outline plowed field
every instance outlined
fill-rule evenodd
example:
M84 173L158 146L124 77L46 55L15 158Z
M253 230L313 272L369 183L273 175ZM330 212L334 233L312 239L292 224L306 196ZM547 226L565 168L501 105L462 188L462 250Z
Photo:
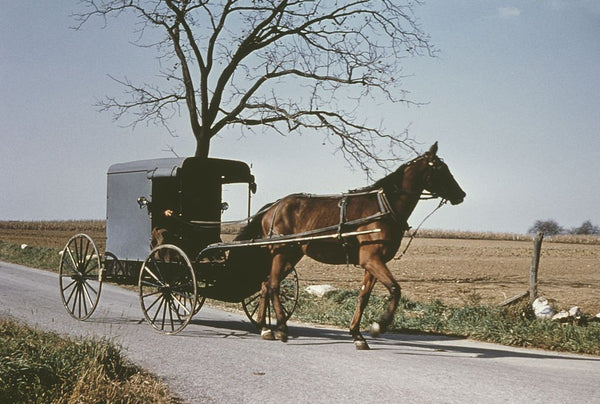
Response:
M412 300L426 301L439 299L447 303L459 305L469 302L478 302L496 304L527 290L529 286L529 272L533 247L533 241L466 240L417 238L412 243L408 251L401 259L389 262L388 266L401 285L404 296ZM539 280L538 293L550 299L554 299L556 307L567 308L578 305L587 313L600 313L600 245L554 243L543 241L538 274ZM345 288L359 288L363 272L360 268L341 266L329 266L304 258L297 267L301 280L308 285L326 283ZM386 293L380 286L379 292Z

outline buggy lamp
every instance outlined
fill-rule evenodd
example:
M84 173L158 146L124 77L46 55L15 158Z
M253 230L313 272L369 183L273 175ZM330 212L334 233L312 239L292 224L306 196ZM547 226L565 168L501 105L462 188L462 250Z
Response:
M137 202L140 208L141 209L145 207L148 207L150 203L146 197L142 196L137 198Z

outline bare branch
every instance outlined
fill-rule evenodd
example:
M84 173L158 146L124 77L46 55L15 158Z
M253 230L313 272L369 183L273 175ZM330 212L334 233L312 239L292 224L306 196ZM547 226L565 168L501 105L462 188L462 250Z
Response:
M133 125L148 121L167 127L169 119L185 107L198 145L196 155L207 155L210 140L230 124L250 128L265 127L283 135L295 132L323 133L347 160L366 170L372 163L381 167L404 150L410 150L412 141L405 132L388 132L380 123L374 124L372 117L360 116L364 102L411 103L403 86L402 59L417 55L434 55L428 36L421 30L413 14L414 1L378 0L353 0L341 2L313 0L139 0L81 0L83 12L74 15L78 29L91 20L99 18L107 25L109 17L133 17L139 25L140 40L152 30L165 36L157 41L155 34L150 46L157 49L162 82L135 86L130 80L116 80L125 88L126 102L109 96L100 105L120 120L129 115L133 117Z

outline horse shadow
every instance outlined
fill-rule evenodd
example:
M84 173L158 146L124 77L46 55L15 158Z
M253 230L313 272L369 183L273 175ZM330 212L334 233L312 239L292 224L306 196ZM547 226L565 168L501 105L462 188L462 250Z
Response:
M466 356L477 359L525 358L534 359L556 359L567 360L600 362L600 358L565 352L536 350L529 348L505 346L495 343L476 341L463 337L457 337L432 334L387 334L382 338L374 339L371 345L372 349L388 350L399 355L458 356Z
M372 351L388 351L394 355L463 356L480 359L518 358L541 359L553 359L600 362L600 358L563 352L543 351L535 351L525 348L505 346L492 343L472 341L467 338L434 334L411 334L389 333L377 338L367 338ZM287 344L301 346L309 346L345 344L353 351L352 339L347 330L312 326L295 323L289 323L290 338ZM191 320L191 323L209 327L213 330L212 337L229 338L227 337L261 338L255 325L246 320L199 320ZM206 335L206 329L193 332L198 337L198 333Z
M367 338L372 351L389 352L396 355L435 356L465 356L480 359L519 358L542 359L553 359L600 362L600 358L563 352L541 351L534 351L524 348L504 346L492 343L478 342L468 343L468 338L435 334L412 334L389 333L377 338ZM258 328L245 318L222 319L204 318L192 319L187 327L175 336L164 336L168 338L223 338L260 339L260 334ZM289 323L290 337L288 344L298 346L312 346L346 344L348 348L354 350L352 339L347 330L315 326L298 323ZM146 321L142 318L134 318L122 316L99 318L87 321L94 323L104 323L129 325L138 324L142 327Z

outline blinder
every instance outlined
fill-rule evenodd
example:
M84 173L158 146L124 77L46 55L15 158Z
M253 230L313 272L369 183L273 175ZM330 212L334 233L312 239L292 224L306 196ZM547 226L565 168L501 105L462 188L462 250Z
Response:
M433 181L436 175L440 173L446 166L442 159L435 155L427 160L428 169L424 176L425 189L429 191L428 199L434 199L440 197L440 195L432 189L435 186ZM429 158L424 156L423 158Z

